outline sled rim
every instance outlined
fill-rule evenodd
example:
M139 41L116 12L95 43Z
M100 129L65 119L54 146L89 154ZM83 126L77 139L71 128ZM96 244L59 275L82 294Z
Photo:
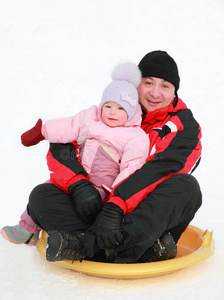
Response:
M190 224L182 235L177 245L177 257L173 259L164 261L148 263L116 264L118 263L104 263L85 260L81 262L77 261L73 262L69 260L55 262L53 263L88 275L99 277L122 279L134 279L154 277L171 273L195 264L206 259L214 254L215 246L213 236L213 232L206 230L204 231L201 229ZM41 236L37 242L36 247L39 253L46 259L46 245L47 233L43 230Z

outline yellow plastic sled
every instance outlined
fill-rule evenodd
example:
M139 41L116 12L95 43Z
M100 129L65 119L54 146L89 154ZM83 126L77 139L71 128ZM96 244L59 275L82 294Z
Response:
M125 264L103 263L83 260L81 264L78 260L74 262L68 260L56 262L54 263L67 268L93 276L109 278L132 279L146 278L158 276L171 273L183 268L194 264L206 259L214 254L215 245L213 237L213 233L206 230L204 231L194 226L189 225L186 231L182 235L177 246L177 257L174 259L158 262L148 263ZM47 233L43 230L41 237L38 241L36 246L39 253L44 257L46 257L46 243Z

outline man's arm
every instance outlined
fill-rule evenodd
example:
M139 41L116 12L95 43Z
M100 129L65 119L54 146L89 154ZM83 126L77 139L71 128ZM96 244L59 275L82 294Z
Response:
M143 167L135 172L127 179L113 188L109 202L113 203L119 206L125 213L130 212L151 192L155 189L158 184L167 179L174 174L183 173L192 173L199 163L201 155L201 128L194 118L190 110L187 109L172 115L174 116L169 120L176 124L177 130L172 132L162 131L158 137L155 146L156 152L149 157L149 159Z

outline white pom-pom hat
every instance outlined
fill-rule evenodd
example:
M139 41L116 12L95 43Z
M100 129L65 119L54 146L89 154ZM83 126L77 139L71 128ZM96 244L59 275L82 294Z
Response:
M128 61L127 63L123 63L118 65L114 70L111 75L113 81L107 86L103 92L102 99L100 105L100 112L104 104L108 102L115 102L124 108L128 115L128 121L135 115L137 109L138 101L138 94L137 89L141 81L141 73L137 65Z

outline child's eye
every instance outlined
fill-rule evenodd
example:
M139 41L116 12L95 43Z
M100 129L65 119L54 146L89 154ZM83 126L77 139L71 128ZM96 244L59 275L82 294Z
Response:
M119 110L124 110L124 108L122 107L118 107Z

